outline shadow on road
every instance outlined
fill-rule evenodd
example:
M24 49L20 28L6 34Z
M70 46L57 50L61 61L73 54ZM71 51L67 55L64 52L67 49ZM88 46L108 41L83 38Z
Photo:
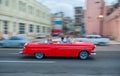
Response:
M80 60L82 59L71 57L45 57L42 59L37 59L33 56L23 56L21 57L20 58L20 59L27 60ZM89 61L94 60L96 59L93 57L87 57L89 58L84 61L88 61L91 60Z

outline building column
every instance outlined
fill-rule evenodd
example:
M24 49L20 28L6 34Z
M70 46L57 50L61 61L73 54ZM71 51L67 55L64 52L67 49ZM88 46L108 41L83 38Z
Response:
M118 41L120 41L120 19L118 22Z
M0 37L4 36L3 35L3 22L4 21L0 20Z
M25 28L25 32L26 36L29 36L29 25L30 24L26 23Z
M33 35L35 39L36 37L37 33L36 29L37 30L36 26L37 28L37 24L33 24Z
M11 36L14 34L12 33L16 31L12 29L15 28L13 26L13 22L9 21L8 24L8 35Z
M33 31L34 35L37 33L36 29L37 25L35 24L33 25L33 29L34 33Z

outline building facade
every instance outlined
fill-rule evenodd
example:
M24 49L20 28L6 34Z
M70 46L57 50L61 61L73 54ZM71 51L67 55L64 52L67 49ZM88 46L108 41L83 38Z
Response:
M109 11L107 7L108 7L107 5L105 12L106 10L105 22L104 20L104 25L103 30L104 28L103 35L108 37L108 35L111 39L111 36L113 40L114 38L116 41L120 41L120 0L118 0L118 3L114 4L116 5L110 6L108 6L112 8L109 8Z
M103 23L104 19L104 7L105 5L104 0L85 0L87 1L86 5L87 4L85 15L85 26L86 34L98 34L102 35L103 33L103 28L102 30L103 26L104 21Z
M52 33L50 33L54 36L58 36L62 35L63 31L63 21L64 13L62 12L56 12L58 13L54 13L52 16L52 25L53 25L52 29Z
M83 29L84 25L84 11L82 7L75 7L75 30L76 34L81 34L82 36L83 33L83 31L84 27Z
M51 17L50 10L45 6L40 3L39 3L35 0L0 0L0 36L3 37L7 38L14 35L20 35L30 37L34 37L38 34L46 34L46 35L50 33L51 25Z
M68 34L71 32L74 32L74 24L73 20L69 17L64 17L63 20L63 33L67 35Z

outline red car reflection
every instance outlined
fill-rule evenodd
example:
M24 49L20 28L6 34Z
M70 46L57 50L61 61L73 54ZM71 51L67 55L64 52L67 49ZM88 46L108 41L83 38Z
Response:
M19 52L22 53L24 55L29 55L34 56L38 59L42 59L44 57L80 57L78 58L85 60L83 59L87 59L89 55L95 55L96 53L94 52L95 46L94 44L90 43L81 42L77 42L72 44L56 44L58 43L50 44L44 44L35 42L33 43L29 43L25 45L23 51Z

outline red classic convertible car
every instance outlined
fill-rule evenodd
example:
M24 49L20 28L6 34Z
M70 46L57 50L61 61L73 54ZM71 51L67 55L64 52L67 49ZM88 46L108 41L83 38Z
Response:
M34 42L33 43L29 43L24 46L24 48L20 53L24 55L29 55L34 56L38 59L42 59L44 57L80 57L78 58L85 60L83 59L87 59L89 55L95 55L96 53L94 52L95 46L94 44L90 43L82 42L78 42L70 44L59 44L57 43L49 44Z

